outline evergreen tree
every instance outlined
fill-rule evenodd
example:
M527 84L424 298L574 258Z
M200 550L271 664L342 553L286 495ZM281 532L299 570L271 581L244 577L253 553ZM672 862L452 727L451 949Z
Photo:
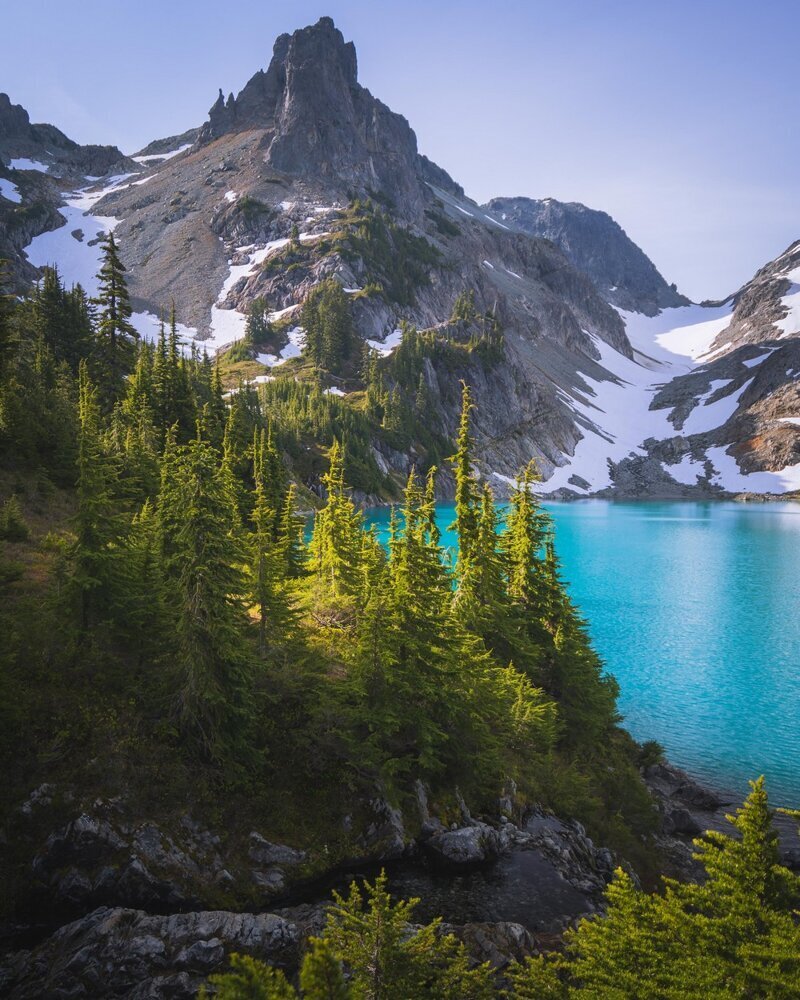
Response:
M76 518L75 571L74 579L80 595L80 621L84 631L95 623L108 595L114 556L112 545L117 533L117 521L114 508L113 485L116 478L116 469L103 447L98 392L89 379L86 363L82 361L79 372L79 438L77 491L78 497L78 510Z
M217 755L234 739L234 730L242 727L250 681L250 668L243 638L245 620L241 597L246 588L240 572L241 552L230 526L236 523L233 500L218 462L217 452L207 443L198 439L183 447L169 444L162 465L162 482L159 500L159 516L167 580L175 599L176 667L176 701L181 727L208 752Z
M460 588L472 571L478 541L479 519L479 499L477 486L472 467L472 440L470 426L470 415L473 407L470 388L467 384L462 382L462 406L457 441L457 449L452 461L455 477L455 520L451 528L456 531L458 537L457 580Z
M5 502L0 509L0 540L15 542L25 541L29 538L30 532L23 515L17 494L12 494Z
M355 337L347 297L340 284L334 279L327 279L314 287L309 293L303 305L302 322L306 332L304 352L313 362L316 367L334 374L341 374L344 365L350 359Z
M12 285L8 262L0 257L0 387L4 381L10 366L11 360L15 353L16 347L13 331L12 318L16 310L16 302L11 290Z
M336 956L330 944L322 937L311 940L311 947L303 961L300 974L300 988L304 1000L349 1000L352 994L345 980L341 962Z
M99 287L96 303L99 308L98 325L94 364L101 398L107 410L124 394L124 378L132 371L135 361L135 344L139 334L130 322L132 311L125 275L126 271L121 261L112 231L102 241L103 259L98 277Z
M340 443L335 439L329 453L329 470L321 479L327 495L325 506L316 514L313 531L309 546L309 565L312 575L314 612L331 621L342 616L346 619L354 610L361 585L360 562L362 517L346 493L344 477L344 453Z
M232 954L230 958L231 972L212 975L208 980L214 988L213 993L209 993L204 986L200 989L199 1000L244 1000L297 1000L297 994L286 978L283 972L247 955Z
M606 917L585 920L567 936L567 960L528 963L513 974L517 996L620 997L652 996L664 1000L700 1000L704 998L763 997L786 1000L800 993L800 929L791 912L800 902L800 878L781 866L763 779L758 780L737 816L728 817L737 832L734 837L712 831L696 842L696 857L707 873L701 884L665 880L664 895L649 895L636 888L630 876L619 869L607 892L608 909Z
M363 890L353 883L346 898L334 893L335 904L329 912L324 938L350 971L350 986L354 996L371 1000L397 1000L401 997L411 1000L489 1000L495 995L488 963L471 968L463 946L453 936L441 934L438 921L413 929L411 918L418 900L393 903L388 891L385 872L380 874L374 884L365 883Z

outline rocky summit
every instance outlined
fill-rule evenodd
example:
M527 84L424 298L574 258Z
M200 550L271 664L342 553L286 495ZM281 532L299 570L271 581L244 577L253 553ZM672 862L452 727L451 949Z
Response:
M244 337L247 312L255 301L264 308L274 335L253 357L250 377L273 378L279 364L301 351L304 335L299 310L312 288L331 278L346 289L357 334L386 358L396 351L406 325L427 332L433 344L420 373L431 408L429 426L442 439L453 439L461 379L474 387L480 470L502 496L522 466L534 457L544 480L543 491L559 496L721 496L739 493L785 493L800 487L800 447L793 353L800 322L794 298L798 277L796 246L763 270L725 304L694 306L670 284L614 220L601 211L548 199L498 197L479 207L447 172L420 154L412 127L359 84L355 46L327 19L277 39L268 67L255 73L238 95L220 93L201 128L151 143L131 159L112 147L78 147L51 125L31 125L25 110L0 97L0 251L9 258L19 287L34 280L44 264L55 263L67 284L78 280L91 292L98 259L97 236L113 226L127 270L141 334L153 337L160 313L174 301L182 335L213 353ZM399 482L416 460L421 442L394 450L374 440L375 461ZM468 294L471 311L454 323L455 304ZM360 388L346 382L333 387L346 396Z

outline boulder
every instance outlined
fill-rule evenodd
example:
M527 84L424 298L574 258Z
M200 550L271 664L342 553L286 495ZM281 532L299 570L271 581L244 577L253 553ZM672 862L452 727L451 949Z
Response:
M482 864L496 859L501 849L498 833L491 827L484 823L475 823L474 825L436 833L422 842L423 848L434 861L444 866L460 868Z

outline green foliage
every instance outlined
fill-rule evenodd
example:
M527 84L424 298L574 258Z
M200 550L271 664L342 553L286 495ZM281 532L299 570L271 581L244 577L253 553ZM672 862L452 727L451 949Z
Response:
M440 262L440 253L422 236L418 236L393 221L390 217L371 202L355 200L342 215L334 247L339 249L346 260L362 262L370 283L380 285L389 300L401 306L409 306L414 304L417 289L430 283L430 270Z
M664 1000L747 997L791 998L800 992L800 930L792 910L800 903L800 879L780 864L763 778L755 782L744 806L728 818L736 830L733 837L712 830L696 843L696 856L707 876L701 884L665 880L664 895L649 895L637 889L629 875L619 869L607 892L607 916L582 921L577 930L567 935L567 958L550 963L532 962L514 972L515 996L614 997L650 996Z
M355 336L347 297L340 284L333 278L321 282L310 291L304 302L302 312L302 323L306 332L304 352L317 369L340 375L353 353Z
M436 793L459 787L476 807L490 806L507 780L516 781L522 795L565 807L611 842L640 853L654 817L636 768L638 749L617 727L615 695L559 577L550 524L529 489L534 471L522 472L506 524L473 467L471 396L467 385L455 461L460 557L454 568L439 542L433 465L452 449L436 431L436 409L425 363L430 356L470 358L470 341L405 327L402 344L389 359L350 350L347 380L360 368L366 389L342 399L323 391L322 384L281 377L256 389L242 382L225 396L220 366L180 345L174 311L154 346L125 338L123 280L109 251L107 283L115 284L118 346L109 355L111 299L96 318L87 306L83 339L60 340L58 316L73 308L54 273L37 299L7 305L3 322L9 332L0 380L0 470L4 485L21 475L20 502L34 538L0 568L0 605L0 749L9 774L15 747L23 764L3 794L10 799L46 778L106 796L123 790L157 812L201 788L212 814L224 808L318 838L320 828L341 830L330 856L353 849L339 821L342 804L369 793L378 782L399 802L419 777ZM349 493L399 496L397 483L378 469L375 449L400 449L415 441L425 479L410 475L386 552ZM319 343L341 358L344 293L333 285L316 296ZM298 505L320 507L308 541ZM335 966L320 952L315 974L331 978ZM302 803L312 787L321 805L312 818Z
M209 1000L212 996L220 1000L296 1000L297 995L286 979L282 971L273 968L247 955L232 954L230 958L230 963L233 971L211 976L209 982L215 987L212 994L203 987L199 994L200 1000Z
M232 528L236 523L234 500L212 445L198 439L185 446L170 446L164 457L158 511L162 541L165 576L174 601L174 623L176 639L175 678L175 702L181 729L210 755L219 755L219 748L235 740L246 714L251 672L243 639L245 621L241 596L245 588L240 569L240 549Z
M330 942L324 938L311 940L311 947L304 958L300 974L300 987L302 996L308 1000L350 1000L353 995L345 979L341 960L337 956Z
M101 241L103 257L98 277L99 289L96 304L99 310L97 333L93 362L93 375L99 387L100 398L104 409L108 409L123 396L125 378L133 368L135 357L135 343L139 335L130 322L132 311L125 275L126 270L121 261L112 231Z
M459 228L442 212L438 210L426 210L425 214L434 224L441 236L455 237L460 234Z
M471 969L464 948L451 936L440 933L439 920L412 930L411 917L418 900L393 903L387 889L387 877L382 873L373 884L366 883L362 890L354 882L347 897L334 896L335 904L328 916L325 939L350 972L350 989L354 1000L395 1000L400 997L410 1000L482 1000L494 996L488 964Z
M28 526L23 516L19 500L16 494L12 494L5 502L0 510L0 540L15 542L27 541L30 534Z
M210 982L220 1000L295 1000L299 995L305 1000L475 1000L490 1000L497 995L489 963L473 966L463 945L452 936L442 933L440 920L421 926L414 926L411 919L418 900L393 902L388 891L386 874L382 872L372 884L352 884L347 898L336 893L323 936L312 940L302 963L299 994L291 986L282 972L246 955L231 955L232 972L210 976ZM210 997L204 988L199 996Z

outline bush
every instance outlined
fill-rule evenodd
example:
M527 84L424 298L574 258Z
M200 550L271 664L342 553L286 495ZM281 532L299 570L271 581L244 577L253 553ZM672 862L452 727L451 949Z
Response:
M30 534L29 529L23 517L21 508L17 497L14 493L5 503L0 511L0 538L7 541L20 542L28 540Z

